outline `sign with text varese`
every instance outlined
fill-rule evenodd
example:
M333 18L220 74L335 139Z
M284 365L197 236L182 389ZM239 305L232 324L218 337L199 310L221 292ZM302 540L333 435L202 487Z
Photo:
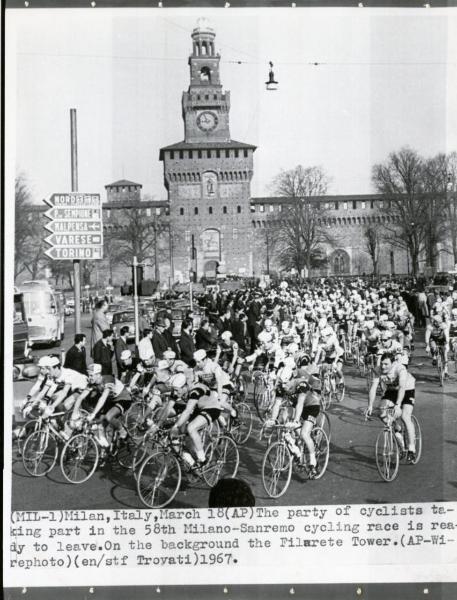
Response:
M50 198L44 201L51 207L44 215L52 220L44 227L52 233L45 240L51 247L46 250L46 255L55 260L91 260L103 258L103 234L101 198L99 194L92 194L76 192L72 193L53 193Z

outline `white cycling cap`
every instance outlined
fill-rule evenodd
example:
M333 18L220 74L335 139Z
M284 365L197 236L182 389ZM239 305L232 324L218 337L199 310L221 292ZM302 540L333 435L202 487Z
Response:
M206 351L202 349L195 351L193 355L194 360L198 362L204 360L207 356Z

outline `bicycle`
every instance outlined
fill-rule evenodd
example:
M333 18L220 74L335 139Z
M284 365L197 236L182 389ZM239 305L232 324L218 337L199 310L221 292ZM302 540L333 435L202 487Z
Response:
M67 410L61 412L55 413L48 417L44 417L41 415L34 420L33 426L34 430L29 434L24 443L22 450L22 459L24 467L28 474L35 477L42 477L51 471L55 465L57 460L59 449L59 443L64 444L67 439L61 430L56 426L55 419L69 414Z
M293 465L298 463L299 469L308 471L309 459L306 447L297 433L300 427L294 432L284 425L277 425L278 431L278 440L269 445L264 455L262 463L262 484L269 497L278 498L285 494L289 486L291 480ZM311 431L311 437L315 446L316 466L317 472L313 479L320 479L325 473L329 458L329 442L324 430L315 425ZM300 455L297 460L292 449L294 444L300 449Z
M443 387L446 376L445 367L444 344L436 344L436 348L431 351L432 360L436 360L436 365L440 386Z
M375 456L377 468L381 478L387 482L394 481L398 474L400 462L403 454L406 456L405 448L407 448L407 436L406 427L401 419L394 419L395 407L385 409L386 416L382 419L384 423L384 429L378 434L375 445ZM412 415L412 420L415 432L415 439L416 457L412 464L418 464L422 453L422 437L420 425L415 415ZM396 422L402 428L396 432L395 427Z
M268 411L273 405L275 397L274 386L274 382L271 377L269 371L264 371L256 370L253 374L254 389L253 394L254 404L258 416L262 423L267 419L266 415Z
M366 377L367 391L369 391L376 376L376 360L377 356L372 353L368 353L370 354L366 354Z
M118 463L125 468L130 468L132 461L132 455L136 448L135 441L127 434L127 438L122 438L118 429L111 426L105 427L106 438L109 444L107 448L102 446L97 435L100 425L97 423L88 421L86 416L82 420L81 431L70 438L63 447L60 459L60 467L63 475L67 481L73 484L82 484L92 477L99 465L103 463L106 458L117 458Z
M321 381L321 405L324 411L327 411L333 400L339 404L343 401L345 393L345 387L344 383L337 383L336 378L336 371L334 366L325 363L321 365L320 375Z
M211 440L205 450L206 464L198 468L191 466L186 460L183 453L183 440L186 434L181 434L172 441L168 435L161 435L156 438L156 447L152 452L140 465L137 477L137 492L142 503L149 508L163 508L172 502L180 489L183 470L191 480L195 478L204 480L209 487L213 487L221 477L236 477L239 465L239 452L236 444L230 436L221 435Z

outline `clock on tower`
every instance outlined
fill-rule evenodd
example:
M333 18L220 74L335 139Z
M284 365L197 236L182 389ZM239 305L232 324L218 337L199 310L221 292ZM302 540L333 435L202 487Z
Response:
M215 32L209 25L207 19L199 19L197 26L192 32L193 51L189 58L190 74L190 85L187 92L183 93L182 104L185 127L185 142L196 143L204 141L213 142L223 142L230 141L229 121L230 99L230 93L223 90L220 81L220 56L215 50Z

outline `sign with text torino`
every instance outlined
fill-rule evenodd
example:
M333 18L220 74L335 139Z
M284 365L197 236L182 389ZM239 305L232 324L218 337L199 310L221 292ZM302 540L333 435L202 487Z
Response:
M44 227L52 233L45 240L51 247L45 252L52 260L99 260L103 258L103 232L101 199L99 194L76 193L56 193L44 201L51 207L45 214L51 221Z

